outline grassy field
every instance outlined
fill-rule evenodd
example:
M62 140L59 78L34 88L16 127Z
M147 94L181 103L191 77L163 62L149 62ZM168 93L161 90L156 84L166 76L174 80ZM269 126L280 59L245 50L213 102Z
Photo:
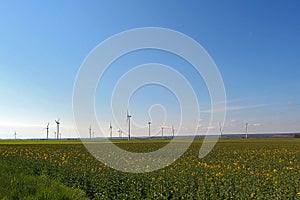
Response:
M3 145L7 144L16 145L20 145L33 144L37 145L44 144L82 144L81 140L0 140L0 146L1 144Z
M197 139L183 156L167 167L150 173L136 174L122 172L112 169L96 160L84 147L80 141L60 141L18 140L0 141L0 199L128 199L300 199L300 139L226 139L220 140L210 154L202 159L198 158L198 154L202 141ZM148 152L164 146L170 141L164 140L143 140L139 141L114 141L119 147L135 152ZM184 140L177 143L179 147ZM101 145L107 145L103 141Z

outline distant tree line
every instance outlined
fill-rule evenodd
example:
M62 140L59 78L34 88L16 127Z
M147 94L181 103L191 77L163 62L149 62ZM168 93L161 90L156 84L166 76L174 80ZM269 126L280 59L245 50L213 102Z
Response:
M300 138L300 134L294 134L293 137L296 138Z

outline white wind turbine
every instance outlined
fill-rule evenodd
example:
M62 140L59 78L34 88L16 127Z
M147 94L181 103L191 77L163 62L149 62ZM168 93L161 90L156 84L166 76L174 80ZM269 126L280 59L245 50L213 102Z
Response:
M119 127L118 134L119 132L119 138L123 137L122 136L122 131Z
M49 136L49 121L46 127L46 138L48 141Z
M173 125L172 128L172 135L174 139L174 134L175 130Z
M246 123L245 126L245 138L248 139L248 123Z
M113 128L111 124L111 121L110 123L110 127L109 125L110 131L110 138L112 138L112 128Z
M92 139L92 129L90 124L89 131L90 139Z
M57 138L58 140L60 135L59 128L60 122L59 121L60 119L56 120L55 121L57 125L57 129L56 136L57 134Z
M222 138L223 131L224 125L223 127L220 121L219 124L219 128L220 134L220 138Z
M127 111L127 115L126 118L127 116L128 130L128 140L132 139L131 138L131 131L130 133L131 129L130 130L131 126L130 128L131 123L130 125L130 120L132 116L129 114L128 109Z
M149 131L148 129L149 135L149 137L151 137L150 130L151 132L150 125L151 127L151 122L149 120L148 125L148 127Z

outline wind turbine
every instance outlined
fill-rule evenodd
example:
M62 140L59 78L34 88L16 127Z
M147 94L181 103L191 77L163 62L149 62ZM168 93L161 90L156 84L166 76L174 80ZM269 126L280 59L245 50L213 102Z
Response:
M14 134L15 138L16 141L17 132L15 130Z
M172 135L174 139L174 134L175 130L173 125L172 128Z
M150 128L151 122L149 120L148 124L149 130L149 138L151 136L150 132Z
M246 123L245 126L245 136L247 140L248 138L248 123Z
M131 137L131 133L130 130L131 132L130 127L130 118L132 117L129 113L127 109L127 116L128 130L128 139L129 141Z
M59 139L59 134L60 136L59 132L59 128L60 122L59 121L60 119L56 120L55 121L57 125L57 130L56 135L57 133L57 139Z
M110 138L112 138L112 126L110 121L110 127L109 125L110 131Z
M220 134L220 138L222 138L223 128L222 124L220 123L222 122L219 122L219 126Z
M49 121L46 127L46 132L47 134L46 137L48 141L49 135Z
M92 139L92 131L91 126L90 124L89 131L90 139Z
M162 135L163 138L163 133L164 127L161 127Z
M122 130L120 129L118 130L119 136L120 139L122 136Z

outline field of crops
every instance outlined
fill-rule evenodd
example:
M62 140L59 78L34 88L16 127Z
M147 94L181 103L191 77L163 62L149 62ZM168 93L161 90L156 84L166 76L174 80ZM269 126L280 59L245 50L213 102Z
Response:
M170 166L157 171L140 174L125 173L112 169L96 160L80 143L56 143L50 144L46 142L34 143L10 143L0 142L0 175L8 174L5 178L9 180L6 185L0 184L0 191L9 191L0 193L0 199L14 199L9 192L13 187L19 187L14 182L20 175L14 177L14 173L40 178L46 177L79 193L76 198L81 199L87 198L92 199L300 199L300 139L234 139L228 140L224 139L218 142L213 151L203 159L198 158L199 149L202 141L195 141L184 155ZM123 148L135 152L148 152L163 146L167 143L165 142L142 141L133 143L123 142L117 144ZM39 191L29 189L30 196ZM23 192L22 195L28 195Z

